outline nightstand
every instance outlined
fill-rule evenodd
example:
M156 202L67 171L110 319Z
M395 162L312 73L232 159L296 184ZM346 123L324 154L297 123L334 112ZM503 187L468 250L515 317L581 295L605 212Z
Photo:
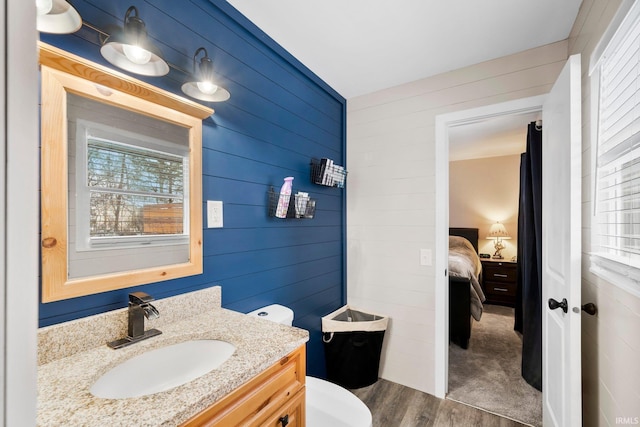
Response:
M486 298L486 303L505 305L513 307L515 303L517 275L517 262L501 260L485 260L482 260L482 285Z

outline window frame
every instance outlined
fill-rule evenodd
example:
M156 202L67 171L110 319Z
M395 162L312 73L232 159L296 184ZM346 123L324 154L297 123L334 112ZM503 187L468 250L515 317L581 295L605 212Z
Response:
M631 0L623 0L616 14L591 55L589 68L591 99L590 113L591 119L590 133L592 142L591 157L591 183L592 195L591 200L592 208L590 214L591 219L590 236L589 271L596 276L640 298L640 267L625 259L601 252L598 242L598 215L597 211L598 191L598 150L600 143L600 108L601 86L601 71L602 61L609 50L618 45L622 32L628 33L631 27L640 17L640 5Z
M49 302L199 274L203 271L202 244L202 120L214 113L212 109L44 43L38 42L41 70L41 300ZM189 201L190 207L189 230L189 261L106 274L88 274L82 277L70 279L68 275L68 258L69 228L68 201L69 181L67 111L67 95L71 93L128 111L132 111L158 120L187 128L189 152Z

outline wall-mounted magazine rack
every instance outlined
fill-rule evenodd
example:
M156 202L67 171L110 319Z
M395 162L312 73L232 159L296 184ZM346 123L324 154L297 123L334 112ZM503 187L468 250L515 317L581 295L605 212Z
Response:
M314 184L340 188L344 188L346 181L347 172L343 166L334 164L333 160L327 158L317 159L315 158L311 160L310 168L311 174L311 180Z

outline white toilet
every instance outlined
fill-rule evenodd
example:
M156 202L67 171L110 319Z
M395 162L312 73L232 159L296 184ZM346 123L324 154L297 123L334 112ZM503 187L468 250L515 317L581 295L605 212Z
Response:
M321 379L306 376L306 427L372 427L372 418L371 413L367 406L351 392L337 385ZM294 314L290 308L275 304L261 308L247 314L290 326L292 326Z

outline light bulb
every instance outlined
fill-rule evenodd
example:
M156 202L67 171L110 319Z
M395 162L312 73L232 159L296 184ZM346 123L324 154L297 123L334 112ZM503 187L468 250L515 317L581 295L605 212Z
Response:
M53 7L53 0L36 0L37 15L41 15L40 16L48 14L52 9Z
M217 91L218 87L218 86L209 81L200 81L202 82L197 82L197 86L199 90L203 93L208 95L212 95Z
M140 47L136 45L132 45L124 44L123 49L125 56L132 62L136 64L143 65L149 62L151 58L152 54L151 52Z

